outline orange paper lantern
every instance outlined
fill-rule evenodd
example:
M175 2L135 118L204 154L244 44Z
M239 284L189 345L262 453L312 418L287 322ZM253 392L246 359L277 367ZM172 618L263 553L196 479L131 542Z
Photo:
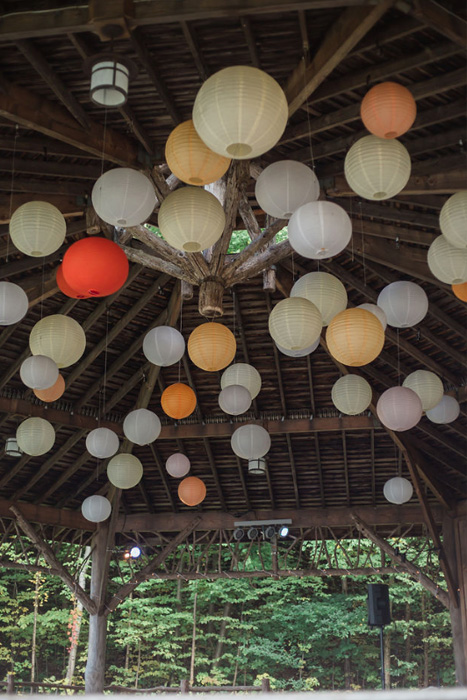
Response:
M56 281L59 288L62 293L71 298L82 299L87 298L91 295L78 293L78 292L70 287L65 280L63 274L62 265L59 265L56 272Z
M215 182L225 174L229 167L231 160L212 151L199 137L194 127L192 119L178 125L171 133L167 141L165 151L166 161L173 174L188 185L202 186Z
M164 412L169 416L175 419L181 419L187 417L195 410L197 401L195 393L188 385L181 383L175 383L164 390L161 396L161 405Z
M376 316L367 310L359 308L350 308L339 313L331 320L326 333L326 340L329 351L335 359L345 365L356 367L365 365L373 361L379 354L383 348L385 336L382 324Z
M397 138L409 130L416 118L416 103L410 91L400 84L392 82L383 82L370 89L363 99L361 105L361 118L366 128L373 134L381 138L388 139Z
M195 506L201 503L206 498L206 487L203 481L197 477L191 476L192 477L187 477L180 482L178 489L178 496L183 503L188 506Z
M107 296L119 290L123 285L128 277L129 265L126 256L120 247L114 242L102 237L83 238L72 244L65 253L62 264L63 277L66 283L80 294L98 297Z
M35 396L44 402L52 402L58 400L63 394L65 390L65 382L63 377L60 373L55 383L50 387L46 389L40 390L34 389Z
M453 284L452 286L452 290L455 296L461 300L465 302L467 302L467 282L462 283L458 284Z
M231 363L235 356L236 350L236 341L234 336L230 330L225 326L219 323L207 322L197 327L189 336L187 347L190 358L195 365L204 370L212 372L220 370L224 368Z

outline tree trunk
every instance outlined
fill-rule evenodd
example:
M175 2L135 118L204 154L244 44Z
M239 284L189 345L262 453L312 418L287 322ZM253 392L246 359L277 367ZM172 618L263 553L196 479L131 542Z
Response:
M140 671L141 661L141 638L139 638L138 641L138 645L137 664L135 682L135 686L134 684L135 689L138 688L139 675Z
M223 613L223 618L220 629L215 653L214 657L214 661L213 668L217 668L221 657L225 638L227 622L226 618L230 615L231 603L227 601L224 606Z
M36 646L37 626L37 622L39 602L40 574L37 572L35 575L35 590L34 603L33 626L32 642L31 659L31 676L30 678L31 682L35 682L36 655Z
M411 635L410 631L407 631L407 635L405 641L405 661L408 665L411 660ZM411 612L410 603L407 602L405 606L405 620L408 628L411 618ZM408 684L409 670L404 675L403 680L403 684L405 688Z
M384 673L385 679L385 687L388 691L391 687L391 632L387 630L385 634L384 641L384 653L385 669Z
M445 515L443 522L443 547L449 564L458 583L459 593L459 601L457 607L451 600L450 611L456 678L457 684L463 686L467 685L467 507L463 504L459 504L455 518Z
M85 694L91 694L102 693L104 688L107 621L107 617L99 613L105 594L102 590L106 564L107 526L99 525L96 534L93 539L93 543L90 598L97 604L98 614L90 615L89 622L88 654L85 672Z
M82 619L83 609L82 601L76 600L76 618L74 621L74 629L72 628L71 644L69 653L67 671L65 681L65 685L71 685L75 670L77 653ZM91 549L90 547L86 547L84 552L85 562L79 574L79 584L85 591L86 579L86 571L88 567Z
M197 596L198 594L196 590L194 597L193 608L193 620L192 643L191 655L190 666L190 685L192 686L194 683L195 654L196 650L196 630L197 608Z

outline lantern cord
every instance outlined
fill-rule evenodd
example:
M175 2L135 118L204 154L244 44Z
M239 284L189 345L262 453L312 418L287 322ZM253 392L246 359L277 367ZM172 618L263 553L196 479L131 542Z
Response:
M353 235L352 233L351 240L351 259L353 263L354 261L354 244ZM349 212L351 223L352 221L352 197L350 197L350 214Z
M107 121L107 107L105 107L104 114L104 120L103 137L102 148L101 169L101 174L102 176L104 170L105 150L106 135Z
M398 381L400 387L400 354L399 335L399 328L397 328L397 369Z
M305 102L305 109L307 116L308 133L309 141L310 155L313 172L315 169L314 156L313 151L311 131L311 124L309 108L309 96L307 95ZM303 71L303 86L306 92L307 85L306 78L306 67L308 60L308 48L305 48L303 59L304 70Z
M15 134L13 147L12 164L11 185L10 192L9 215L9 221L11 221L13 202L14 187L15 173L15 165L16 151L17 141L19 130L19 126L20 125L16 124ZM6 263L8 263L9 257L10 233L8 228L7 238L6 259Z
M104 374L103 381L102 404L102 413L104 413L106 405L106 388L107 372L108 350L108 338L109 316L109 308L107 308L106 315L106 334L105 339L104 362ZM101 413L99 410L98 424L100 428Z

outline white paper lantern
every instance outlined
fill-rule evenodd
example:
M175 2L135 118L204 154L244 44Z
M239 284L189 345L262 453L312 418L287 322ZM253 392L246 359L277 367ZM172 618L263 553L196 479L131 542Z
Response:
M368 135L358 140L349 150L346 156L344 166L345 176L349 185L354 192L368 200L384 200L394 196L404 189L409 179L411 171L411 160L407 149L396 139L383 139L373 135Z
M277 343L275 343L279 351L283 354L289 357L295 358L299 358L304 357L312 353L319 347L320 341L320 337L318 337L316 341L312 344L304 349L298 350L289 350L281 346Z
M158 216L158 222L161 233L167 242L175 248L184 252L192 253L201 251L214 245L221 236L225 226L225 215L224 210L217 197L205 189L196 187L184 187L170 193L164 200L160 208Z
M221 410L230 415L239 415L245 413L250 408L252 400L250 392L244 386L231 384L220 392L218 400Z
M248 424L241 426L234 431L231 438L231 445L234 452L238 457L245 459L256 459L264 456L269 451L271 444L271 439L269 433L261 426L254 424Z
M0 326L5 326L12 325L20 321L26 314L28 310L29 301L27 296L23 289L18 285L7 281L0 281Z
M411 482L404 478L400 477L394 477L385 483L383 491L386 500L394 504L400 505L409 501L413 494L413 488Z
M67 367L78 361L84 353L86 342L86 337L84 331L77 321L70 317L60 314L55 314L43 318L35 324L30 334L29 341L30 348L33 355L44 355L53 359L59 368Z
M427 259L428 265L433 275L439 280L448 284L460 284L467 281L467 249L457 248L450 244L446 237L442 235L434 239L428 250Z
M401 386L389 388L380 396L376 407L378 418L385 427L395 431L405 431L414 427L419 421L422 415L422 404L418 395L411 389Z
M221 388L224 389L231 385L239 385L244 387L249 391L252 401L260 392L262 383L260 374L252 365L245 363L235 363L226 368L221 377Z
M147 359L155 365L162 367L173 365L181 359L185 351L185 341L181 333L176 329L169 326L160 326L150 330L146 335L143 342L143 352Z
M66 233L66 222L60 211L50 203L38 201L30 201L20 206L13 214L10 221L9 229L12 242L22 252L33 257L43 257L51 254L60 248L64 241Z
M94 208L98 216L106 222L114 226L129 227L141 224L147 220L155 208L156 200L154 188L150 180L141 172L128 168L115 168L102 174L95 183L91 195Z
M427 411L426 414L430 421L439 424L448 424L456 420L460 413L460 406L457 400L453 397L448 395L444 395L438 404L433 408Z
M403 382L403 386L412 389L419 397L422 403L423 410L427 411L434 408L442 399L444 390L442 381L437 375L430 371L424 370L417 370L408 375Z
M312 302L318 309L322 315L323 326L327 326L335 315L346 308L348 300L347 293L343 284L337 277L326 272L317 271L308 273L299 278L294 284L290 293L291 297L300 297L305 298Z
M188 474L191 466L190 461L183 453L174 453L167 459L166 464L166 469L169 475L175 478L182 478Z
M156 414L148 409L140 408L129 413L126 417L123 424L123 431L128 440L136 444L141 445L149 444L157 439L161 431L161 424L160 420Z
M86 498L83 502L81 508L82 514L86 520L96 523L105 521L110 516L112 508L110 501L106 498L100 495L93 495Z
M288 117L288 108L286 96L277 81L263 71L249 66L231 66L217 72L204 82L195 99L193 110L193 121L197 133L210 149L224 156L237 159L253 158L261 155L273 147L279 140L285 128Z
M385 312L388 324L393 327L400 328L405 328L412 327L421 322L427 314L428 308L428 298L423 288L413 282L400 280L392 283L383 288L378 296L377 305Z
M312 259L324 259L332 257L341 252L350 241L352 233L352 224L347 212L337 204L327 201L317 201L304 204L296 210L289 221L288 232L290 244L295 251L304 257Z
M304 204L318 199L320 193L319 182L313 170L301 162L290 160L285 160L273 163L266 167L257 179L255 187L255 195L259 206L269 215L281 219L289 219L296 210Z
M55 441L55 430L49 421L39 417L32 417L23 421L17 428L16 437L17 443L20 449L25 453L32 456L39 456L44 454L50 450L53 446Z
M49 357L41 355L35 355L25 359L21 365L20 370L20 377L24 384L29 388L41 390L46 389L54 385L58 378L59 372L56 363Z
M372 398L372 390L370 385L364 378L357 375L348 374L341 377L336 381L332 388L331 397L334 405L340 412L346 415L356 415L361 413L367 409L371 402Z
M116 454L119 448L119 438L115 432L105 427L93 429L87 436L86 441L86 450L93 456L100 459L108 458Z
M381 323L385 332L387 325L387 317L385 312L382 308L375 304L368 303L364 303L357 306L357 308L361 308L368 311L376 316Z
M322 328L322 320L320 312L313 303L301 297L294 297L281 300L273 309L269 316L269 332L274 341L283 347L290 350L301 350L311 345L319 338Z
M467 189L454 194L446 201L441 210L439 219L441 232L452 246L459 248L467 248Z
M141 461L136 457L129 453L120 453L111 458L107 467L107 475L110 482L119 489L130 489L137 485L141 480L143 473L143 467Z

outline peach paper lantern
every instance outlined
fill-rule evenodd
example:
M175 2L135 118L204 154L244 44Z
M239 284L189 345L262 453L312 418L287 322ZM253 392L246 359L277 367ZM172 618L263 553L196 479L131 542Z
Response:
M388 81L376 85L367 92L361 103L361 118L366 128L373 134L381 138L388 139L397 138L408 131L411 127L415 119L417 110L415 101L410 91L400 84Z
M178 125L171 133L167 141L165 151L166 161L173 174L182 181L190 185L203 186L215 182L225 174L229 167L231 159L214 152L203 142L196 131L192 120L188 120Z
M339 313L331 321L326 332L326 341L330 353L335 359L345 365L357 367L366 365L374 360L380 353L383 347L385 338L383 327L378 318L372 312L359 308L350 308Z
M236 341L232 332L225 326L219 323L211 322L207 322L195 328L190 335L188 341L187 346L189 357L196 366L206 371L213 372L223 369L233 361L236 351Z
M183 503L188 506L195 506L201 503L206 498L206 487L203 481L197 477L191 476L186 478L179 484L178 491L178 496Z
M164 412L170 417L176 419L183 419L190 415L195 410L197 402L195 392L188 385L181 383L174 383L166 388L161 395L161 405Z
M50 387L42 390L34 389L35 396L44 402L53 402L59 399L63 394L65 390L65 381L62 375L60 373L55 383Z
M417 394L412 389L402 386L397 386L386 390L380 397L377 403L376 409L378 417L382 424L391 430L400 432L408 430L416 426L421 418L423 409L421 400Z
M453 284L452 286L452 290L455 296L462 301L467 302L467 282L462 283L458 284Z

